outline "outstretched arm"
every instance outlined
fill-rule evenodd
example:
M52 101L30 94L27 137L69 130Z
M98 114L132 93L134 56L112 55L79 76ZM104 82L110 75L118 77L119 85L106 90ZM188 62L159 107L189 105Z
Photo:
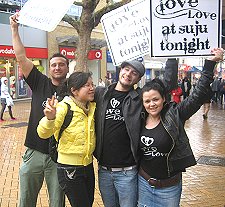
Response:
M212 91L210 85L213 81L214 69L217 63L218 62L223 60L223 54L224 52L222 48L216 48L211 51L211 52L213 56L205 60L205 62L201 76L199 80L196 85L195 89L193 90L192 94L182 101L178 106L178 111L179 109L181 119L185 121L186 120L190 118L193 114L197 112L202 105L208 100L211 98Z
M10 22L12 34L12 42L16 57L16 58L18 62L20 67L21 67L24 77L27 78L31 71L33 67L33 62L26 57L26 52L19 35L18 26L18 21L19 13L15 13L14 15L10 16Z
M163 82L166 88L168 93L172 90L176 88L177 88L178 74L178 60L174 59L176 58L171 58L166 61L166 63L165 72Z

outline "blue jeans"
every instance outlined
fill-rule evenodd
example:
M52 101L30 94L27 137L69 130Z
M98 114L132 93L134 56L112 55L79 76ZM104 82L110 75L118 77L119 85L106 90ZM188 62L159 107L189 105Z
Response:
M59 183L61 187L65 193L72 207L91 207L93 203L94 199L95 180L94 176L94 172L93 163L92 163L87 166L75 166L62 164L58 164L57 169L58 173L58 177Z
M136 168L131 170L126 170L113 172L108 170L102 169L100 165L99 167L98 174L99 183L99 187L104 205L106 207L136 207L137 205L137 178L138 172Z
M182 189L182 181L181 181L176 185L171 187L161 188L155 188L150 186L149 184L142 176L138 175L138 207L179 207L180 200Z
M65 207L65 196L62 190L59 185L57 174L57 165L53 162L48 154L44 154L38 151L28 148L23 156L23 161L19 171L20 187L20 200L19 207L36 207L37 199L38 195L43 184L44 178L46 182L49 195L50 204L48 205L51 207Z

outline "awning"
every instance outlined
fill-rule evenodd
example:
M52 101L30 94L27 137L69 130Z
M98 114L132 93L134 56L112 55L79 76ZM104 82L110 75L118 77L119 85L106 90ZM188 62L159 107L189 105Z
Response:
M65 36L61 37L56 37L56 39L59 45L60 44L64 43L68 44L72 44L76 46L77 46L78 38L78 36ZM101 39L91 38L91 48L96 49L101 49L103 47L107 46L107 44L105 40L103 39Z
M202 67L200 66L195 66L197 67L193 66L190 70L187 71L190 72L201 72L202 71Z

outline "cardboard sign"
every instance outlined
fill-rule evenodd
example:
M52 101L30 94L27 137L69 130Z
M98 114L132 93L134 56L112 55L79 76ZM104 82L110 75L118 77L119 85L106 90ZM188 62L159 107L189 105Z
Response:
M120 64L125 60L132 60L140 57L145 55L149 53L150 31L150 0L139 0L137 1L133 1L106 14L102 17L101 21L103 29L107 43L111 56L113 63L116 66Z
M28 0L22 8L20 12L19 21L19 23L32 27L40 29L48 32L53 31L62 19L71 6L73 4L74 0L63 0L65 1L59 0Z
M150 55L151 57L192 56L204 56L209 55L211 50L215 47L220 47L221 43L221 0L155 0L150 2L151 14L150 24L151 30L151 43L150 41L151 48Z

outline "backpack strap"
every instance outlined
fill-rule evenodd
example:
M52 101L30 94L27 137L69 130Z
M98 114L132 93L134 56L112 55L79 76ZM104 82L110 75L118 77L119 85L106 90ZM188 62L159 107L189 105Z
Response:
M61 137L62 133L70 124L72 120L73 116L73 110L72 112L71 107L68 103L64 103L67 105L67 112L63 123L60 129L58 137L58 142L59 144L59 140Z

